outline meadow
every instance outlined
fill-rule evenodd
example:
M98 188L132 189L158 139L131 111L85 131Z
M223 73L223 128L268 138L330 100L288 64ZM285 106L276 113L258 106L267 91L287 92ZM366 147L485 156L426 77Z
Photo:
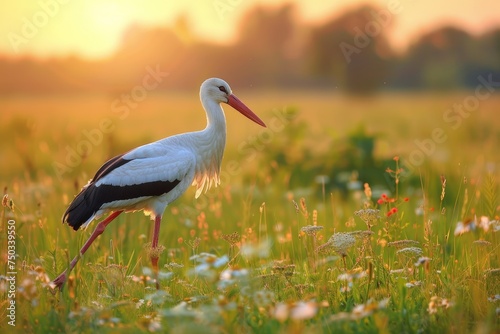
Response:
M222 168L222 184L195 200L193 188L166 209L161 230L160 290L155 290L148 252L153 223L141 213L123 214L106 229L76 266L62 292L52 290L49 282L65 269L95 227L95 221L87 230L75 232L61 223L61 217L72 198L105 160L139 145L177 133L204 128L205 119L196 93L151 94L138 104L127 105L115 95L0 96L0 177L3 193L0 230L0 251L3 266L0 275L0 332L61 333L71 332L130 333L162 332L187 333L500 333L499 169L500 143L500 96L492 95L461 113L452 110L475 93L383 93L372 96L358 97L323 91L234 91L269 126L263 130L225 106L228 127L227 146ZM15 299L15 313L8 309ZM15 257L10 249L15 239Z

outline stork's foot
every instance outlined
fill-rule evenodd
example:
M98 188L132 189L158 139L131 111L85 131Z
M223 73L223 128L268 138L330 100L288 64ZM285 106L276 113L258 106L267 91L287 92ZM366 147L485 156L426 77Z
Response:
M57 289L62 290L63 286L67 279L66 269L65 271L61 273L58 277L51 282L51 286L54 291L57 287Z

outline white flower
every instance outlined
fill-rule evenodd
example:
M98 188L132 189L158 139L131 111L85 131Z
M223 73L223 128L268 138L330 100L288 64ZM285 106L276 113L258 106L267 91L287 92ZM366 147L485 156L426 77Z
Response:
M313 318L316 314L318 309L317 304L316 302L310 301L306 302L300 301L294 305L290 312L290 318L296 320L304 320Z

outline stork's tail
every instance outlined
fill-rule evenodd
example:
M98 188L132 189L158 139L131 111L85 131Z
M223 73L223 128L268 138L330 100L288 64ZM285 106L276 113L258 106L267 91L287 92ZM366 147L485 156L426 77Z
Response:
M95 214L99 209L99 205L96 200L96 188L93 183L91 183L82 189L80 193L75 197L67 209L63 216L62 221L72 227L75 231L79 229L82 225L85 225L90 222L93 218Z

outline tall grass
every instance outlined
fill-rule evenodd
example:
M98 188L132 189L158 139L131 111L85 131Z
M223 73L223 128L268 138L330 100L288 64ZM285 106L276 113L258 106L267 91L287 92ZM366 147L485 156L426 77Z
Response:
M5 153L33 156L31 173L16 163L1 172L6 177L0 229L1 255L6 259L8 219L16 220L16 328L7 324L8 280L0 279L2 330L35 333L91 332L254 333L440 333L499 332L500 283L498 203L498 147L480 148L481 143L495 140L495 133L474 140L473 126L481 123L482 115L456 132L450 132L450 139L441 149L458 154L444 163L432 157L409 177L404 165L412 144L391 133L401 131L393 124L405 124L394 112L380 126L367 125L367 135L378 133L377 145L394 144L398 149L377 148L375 154L380 181L365 184L356 171L345 168L348 186L340 187L335 175L323 175L338 165L327 156L339 154L340 159L347 159L351 148L336 152L335 145L342 145L350 130L334 133L320 126L321 120L306 121L302 104L297 102L299 113L260 150L253 151L251 160L237 146L253 134L238 135L232 144L230 132L225 164L233 160L242 162L239 173L195 201L193 189L167 208L159 242L166 248L161 255L161 290L156 291L147 250L153 223L141 213L122 215L107 228L76 266L62 292L50 290L50 281L64 269L90 234L90 230L75 232L60 223L60 217L69 201L108 153L120 153L122 133L119 128L81 164L60 180L52 173L51 159L65 159L52 147L62 138L72 143L71 130L55 134L50 126L30 126ZM399 110L414 100L397 97L397 103L388 108L386 99L375 103L367 113L383 110ZM309 151L314 129L320 129L328 140ZM161 129L155 125L154 132L136 136L155 140ZM354 108L368 108L369 104L354 101ZM486 149L482 161L476 160L476 152ZM436 98L436 105L446 105L448 100ZM415 124L425 124L423 118L416 117ZM426 134L425 127L412 130ZM256 98L256 105L264 105L264 101ZM462 146L460 137L470 140Z

